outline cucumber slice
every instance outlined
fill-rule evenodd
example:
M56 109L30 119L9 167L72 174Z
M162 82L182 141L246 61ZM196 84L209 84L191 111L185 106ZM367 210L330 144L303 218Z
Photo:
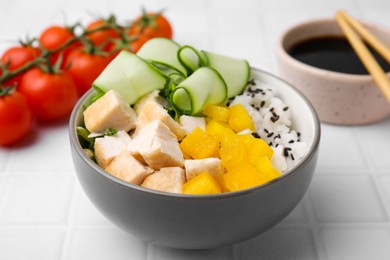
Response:
M184 87L178 87L173 90L172 95L172 100L173 106L181 112L187 114L192 114L193 102L194 96L191 96L191 91ZM200 103L205 102L207 98L208 93L207 92L203 92L204 95L199 95L196 97L199 102Z
M161 64L155 64L155 65L160 71L161 72L169 78L173 80L173 82L177 85L181 82L186 78L183 74L172 68Z
M219 73L214 69L207 67L203 67L198 69L190 76L178 85L173 91L171 97L172 102L175 108L184 113L194 115L199 113L202 111L206 104L218 104L224 102L227 97L227 88L225 82Z
M217 70L221 75L225 81L228 89L228 98L233 97L243 92L248 83L250 75L250 68L249 63L245 60L226 56L206 51L203 51L208 61L208 66Z
M134 104L139 98L155 89L163 89L167 81L167 77L154 67L136 55L126 51L122 51L117 56L102 72L93 83L93 86L105 92L111 89L115 90L130 104Z
M156 65L160 64L164 66L167 66L179 72L185 76L187 75L186 69L182 65L179 61L177 57L177 53L180 47L180 45L173 41L169 39L163 38L153 38L144 43L144 44L137 53L138 56Z
M191 74L200 67L206 66L207 62L207 58L205 57L204 53L199 52L198 50L191 46L186 45L181 47L180 47L177 53L178 58L180 62L186 69L189 75L190 74Z

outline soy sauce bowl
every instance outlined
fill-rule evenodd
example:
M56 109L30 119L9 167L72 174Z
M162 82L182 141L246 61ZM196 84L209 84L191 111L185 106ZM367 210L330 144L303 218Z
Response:
M297 205L307 190L315 171L319 148L320 136L320 125L316 112L308 100L292 86L279 78L261 70L252 69L251 77L275 87L279 96L290 108L294 128L301 133L300 139L308 144L308 150L305 156L293 167L286 172L283 176L263 185L241 191L214 195L204 195L198 196L160 192L126 182L111 175L100 167L85 154L75 128L83 124L83 114L84 106L91 98L93 94L93 89L86 93L79 101L75 107L70 118L69 131L71 150L75 171L82 188L91 201L102 214L113 223L130 234L140 239L160 246L189 249L203 249L224 246L244 241L258 235L271 228L285 218Z
M373 123L390 117L390 106L373 79L370 75L362 75L337 72L325 69L321 69L302 62L296 59L289 54L290 49L295 45L309 39L318 38L343 37L344 35L337 23L336 19L320 19L316 20L312 20L293 26L281 35L278 42L276 52L279 74L284 79L291 83L303 93L311 102L314 106L322 122L340 125L357 125ZM390 46L390 29L376 24L366 22L362 24L386 44ZM390 73L386 74L390 77Z

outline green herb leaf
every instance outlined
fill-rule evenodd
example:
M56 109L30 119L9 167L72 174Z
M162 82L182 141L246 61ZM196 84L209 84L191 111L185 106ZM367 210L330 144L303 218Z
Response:
M94 143L94 138L91 138L89 137L90 133L86 128L79 126L76 128L77 134L81 137L83 137L81 138L89 143Z
M115 129L110 128L108 129L107 129L105 133L104 132L103 136L112 136L116 135L118 131Z

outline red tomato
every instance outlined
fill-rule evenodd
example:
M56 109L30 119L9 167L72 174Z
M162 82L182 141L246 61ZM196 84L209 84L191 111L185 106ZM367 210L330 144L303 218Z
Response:
M0 89L0 145L9 145L15 143L20 140L27 135L32 126L33 117L30 108L29 108L25 97L19 93L13 90L8 92L9 88Z
M40 55L40 50L37 48L29 46L15 46L6 50L3 54L0 59L3 64L9 63L9 65L8 69L11 71L15 70L21 67L27 63L34 60L34 59ZM11 80L7 81L7 84L19 83L23 73L20 74L12 78Z
M162 37L172 39L173 33L172 27L169 21L160 13L146 13L139 17L135 20L130 28L130 35L137 35L142 34L148 36L149 38Z
M144 43L150 39L148 36L142 34L135 36L137 37L134 41L130 42L130 49L133 53L137 53L139 49L143 46Z
M66 70L72 77L77 86L78 94L81 95L91 88L93 82L110 62L113 58L113 56L106 56L91 54L84 52L82 48L78 48L71 51L67 57L65 61L65 67L70 67Z
M88 38L92 41L95 46L100 46L104 44L104 46L102 50L106 51L112 48L112 44L113 46L115 44L109 40L112 39L117 39L120 37L117 31L113 29L107 29L103 30L100 30L86 35L87 39ZM93 30L98 28L107 24L107 22L103 20L98 20L91 22L86 28L86 30Z
M36 116L39 121L48 122L60 119L66 117L70 113L78 98L77 92L77 88L71 77L66 72L54 73L47 73L38 68L33 68L25 74L22 78L19 89L21 93L25 95L34 115Z
M75 37L74 33L69 29L65 27L61 26L57 26L55 25L47 28L42 32L39 38L39 42L41 46L48 50L53 50L58 48L67 42L74 37ZM75 42L72 44L64 50L62 51L64 59L66 56L72 48L74 48L80 44L77 42ZM56 61L59 55L59 53L52 55L53 59L50 61L54 62Z

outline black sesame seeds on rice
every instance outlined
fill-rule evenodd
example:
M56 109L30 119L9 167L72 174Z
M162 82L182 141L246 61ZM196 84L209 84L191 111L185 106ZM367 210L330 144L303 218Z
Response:
M303 157L307 150L307 143L300 141L300 132L290 128L292 124L291 121L291 108L282 101L278 96L277 90L274 87L253 79L248 82L246 90L240 95L236 96L233 100L229 100L228 105L241 104L245 107L251 116L255 125L256 131L251 134L255 137L262 139L269 144L274 151L274 155L271 159L273 165L283 173L293 166Z

